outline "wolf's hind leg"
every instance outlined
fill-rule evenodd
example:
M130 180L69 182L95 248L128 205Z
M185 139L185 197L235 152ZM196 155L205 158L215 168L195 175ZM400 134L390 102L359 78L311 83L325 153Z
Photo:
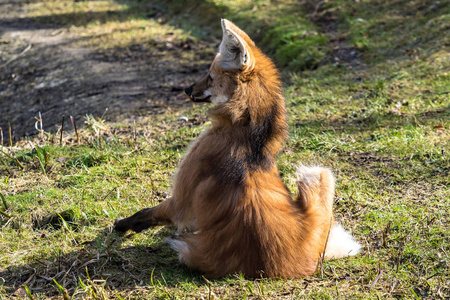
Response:
M131 230L136 232L140 232L148 228L153 226L164 225L173 225L171 205L173 200L170 198L158 205L154 207L144 209L139 211L133 215L129 217L121 219L116 220L114 224L114 229L120 232L125 232Z

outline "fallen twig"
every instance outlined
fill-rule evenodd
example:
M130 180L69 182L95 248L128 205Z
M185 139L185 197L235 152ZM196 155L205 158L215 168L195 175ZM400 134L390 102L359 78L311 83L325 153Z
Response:
M12 132L10 122L8 122L9 130L9 142L11 148L12 146Z
M27 52L32 48L32 44L30 43L22 52L16 55L15 55L12 57L2 65L0 67L1 68L5 67L10 63L26 53Z
M43 135L43 131L44 133L43 128L43 121L42 116L40 111L38 112L40 123L40 134L42 139Z
M74 116L70 116L70 119L72 124L74 128L77 139L77 144L79 144L79 137L75 121L73 117Z
M382 271L381 266L379 266L379 271L378 275L372 284L370 285L369 290L369 291L373 288L380 278L383 272L383 269Z
M317 268L321 267L320 268L321 274L321 277L323 277L324 270L323 268L325 257L326 248L328 243L330 233L332 224L332 219L331 217L329 227L325 244L323 251L324 252L320 254L320 258L319 259Z
M321 6L325 3L327 2L325 1L321 1L317 3L313 12L310 16L310 19L314 19L318 12L320 7Z
M62 146L63 133L64 125L64 121L65 117L63 114L61 125L60 140L60 146Z

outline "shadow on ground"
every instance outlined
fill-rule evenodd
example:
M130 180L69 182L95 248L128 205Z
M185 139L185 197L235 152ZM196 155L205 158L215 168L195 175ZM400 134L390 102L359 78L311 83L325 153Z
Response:
M147 293L153 289L162 289L174 287L180 282L190 281L199 286L205 284L199 273L189 269L178 261L176 253L164 242L165 238L173 234L173 230L169 228L164 228L148 231L142 234L154 234L153 238L159 242L151 245L121 246L131 235L118 234L110 228L106 228L90 241L80 242L79 251L67 253L60 253L55 250L52 256L41 257L23 265L10 266L0 273L6 292L11 295L20 295L24 285L28 287L32 294L48 297L52 297L61 293L54 281L65 288L69 295L73 295L81 281L88 286L94 286L101 290L113 290L117 293L122 293L130 294L141 289L147 289ZM56 230L64 230L62 227Z

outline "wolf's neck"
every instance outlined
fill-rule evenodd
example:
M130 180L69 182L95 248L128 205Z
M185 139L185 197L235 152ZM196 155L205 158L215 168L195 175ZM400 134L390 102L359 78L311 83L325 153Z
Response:
M258 160L263 157L270 156L274 157L281 149L288 135L286 119L286 111L284 105L284 99L280 94L278 99L239 99L239 102L248 104L246 105L235 103L226 103L228 105L218 106L210 110L209 114L212 120L213 129L216 133L221 131L237 135L242 141L242 143L248 145L248 149L254 159ZM248 103L259 101L260 110L250 110Z

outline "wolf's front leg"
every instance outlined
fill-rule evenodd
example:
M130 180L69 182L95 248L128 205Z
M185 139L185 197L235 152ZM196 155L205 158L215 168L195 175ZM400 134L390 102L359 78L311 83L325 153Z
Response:
M173 225L173 221L172 218L173 214L172 203L173 199L169 198L158 205L151 208L147 208L139 211L130 217L116 220L114 225L114 229L120 232L125 232L131 230L136 232L140 232L148 228L153 226L164 225Z

